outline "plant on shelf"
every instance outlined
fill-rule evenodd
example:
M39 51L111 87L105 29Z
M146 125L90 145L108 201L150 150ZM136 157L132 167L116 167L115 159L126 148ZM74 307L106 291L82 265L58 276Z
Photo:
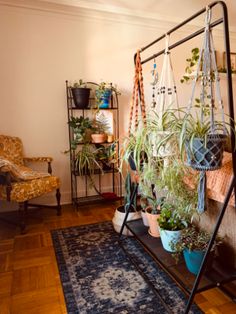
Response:
M111 170L113 165L117 162L116 155L116 144L115 142L111 144L106 146L98 144L99 150L98 150L96 155L97 161L101 163L102 168L104 171L109 170Z
M90 92L90 88L87 87L87 83L80 79L77 83L77 81L73 83L70 87L72 95L74 102L76 108L80 109L84 109L88 107L89 103Z
M72 150L76 149L78 144L83 143L90 142L91 140L91 133L93 129L92 121L87 117L88 118L86 118L82 116L78 117L74 117L72 116L69 121L68 123L71 128L73 129L73 133L74 137L72 141L71 142L71 148Z
M167 201L166 201L162 204L161 211L159 218L157 219L159 225L162 244L165 250L170 251L168 252L173 252L173 250L170 244L171 243L173 242L177 242L180 237L182 230L187 227L188 223L185 219L187 218L179 214L184 212L185 211L181 208L186 205L178 201L180 200L175 199L175 205ZM180 211L179 212L178 207L180 207Z
M95 171L95 169L98 169L102 171L102 169L98 161L97 160L97 155L99 151L99 148L95 148L89 144L87 143L82 146L80 150L76 151L75 152L75 171L77 171L79 175L87 175L91 178Z
M104 114L100 114L100 115L96 117L93 121L93 133L91 134L92 142L95 143L102 143L106 142L107 138L107 132L109 132L110 126L109 122L107 118Z
M117 87L112 85L112 83L101 82L97 87L95 91L96 104L97 108L105 109L109 108L110 99L113 92L114 93L117 95L120 95L120 93L117 88Z
M114 216L112 220L113 226L116 232L120 232L123 223L127 212L130 206L130 210L127 219L127 221L132 220L139 219L141 215L139 210L138 212L137 207L137 200L136 196L131 204L131 198L133 193L136 188L136 183L132 182L130 173L127 173L125 180L125 192L124 201L123 205L117 207ZM122 233L123 235L130 236L132 235L129 230L125 227Z
M196 226L192 225L187 228L183 230L178 241L173 243L172 241L171 246L175 253L174 257L175 257L177 261L181 253L183 253L187 268L192 273L196 275L198 274L200 266L205 254L209 242L211 238L211 234L206 231L199 229ZM217 245L219 245L223 242L221 238L217 238L214 243L212 249L213 253Z

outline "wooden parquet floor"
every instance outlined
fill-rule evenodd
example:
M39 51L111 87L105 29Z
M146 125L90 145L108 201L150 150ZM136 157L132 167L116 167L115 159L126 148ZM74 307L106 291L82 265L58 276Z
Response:
M20 229L0 221L0 314L52 314L67 313L55 256L50 233L51 229L87 224L110 220L113 216L116 204L111 204L105 203L82 207L77 214L71 205L65 206L64 205L61 218L56 216L55 211L48 209L38 209L30 210L28 214L28 221L27 234L23 235L18 234ZM236 304L234 303L218 289L211 289L196 296L195 301L206 314L236 314ZM10 213L11 218L15 217L17 213Z

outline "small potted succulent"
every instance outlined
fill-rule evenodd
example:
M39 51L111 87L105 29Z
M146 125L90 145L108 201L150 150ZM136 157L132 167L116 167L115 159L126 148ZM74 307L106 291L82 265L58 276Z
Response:
M79 82L75 82L72 86L70 86L71 91L75 107L79 109L84 109L88 107L89 103L90 92L90 88L87 87L87 83L83 82L84 81L80 79Z
M172 249L177 253L173 256L178 259L179 255L183 252L184 257L186 265L188 270L195 275L199 274L198 273L207 248L209 242L211 238L211 234L206 231L199 229L196 226L192 225L187 228L183 230L178 241L176 242L172 242L171 245ZM222 243L222 241L219 237L215 242L212 249L213 253L216 246Z

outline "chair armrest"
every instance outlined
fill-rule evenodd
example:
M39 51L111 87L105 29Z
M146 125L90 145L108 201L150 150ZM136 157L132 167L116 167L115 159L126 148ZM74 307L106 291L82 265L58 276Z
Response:
M53 160L53 158L51 157L23 157L23 160L26 162L52 162Z
M51 157L23 157L23 161L26 162L47 162L48 164L48 173L52 174L52 170L51 163L53 160L53 158Z

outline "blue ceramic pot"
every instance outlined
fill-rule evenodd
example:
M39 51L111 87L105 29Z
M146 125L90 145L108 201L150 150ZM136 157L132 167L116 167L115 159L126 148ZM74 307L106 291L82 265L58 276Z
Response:
M184 249L183 253L186 265L189 271L195 275L197 275L199 271L201 264L205 254L205 251L201 251L195 250L191 251L187 249Z
M176 231L169 230L165 230L160 228L160 235L162 244L164 249L169 252L175 252L175 250L173 250L171 246L171 242L176 243L179 241L181 234L181 230L174 230Z
M99 101L99 108L104 109L105 109L109 108L110 100L112 91L108 89L107 88L101 96L100 94Z

